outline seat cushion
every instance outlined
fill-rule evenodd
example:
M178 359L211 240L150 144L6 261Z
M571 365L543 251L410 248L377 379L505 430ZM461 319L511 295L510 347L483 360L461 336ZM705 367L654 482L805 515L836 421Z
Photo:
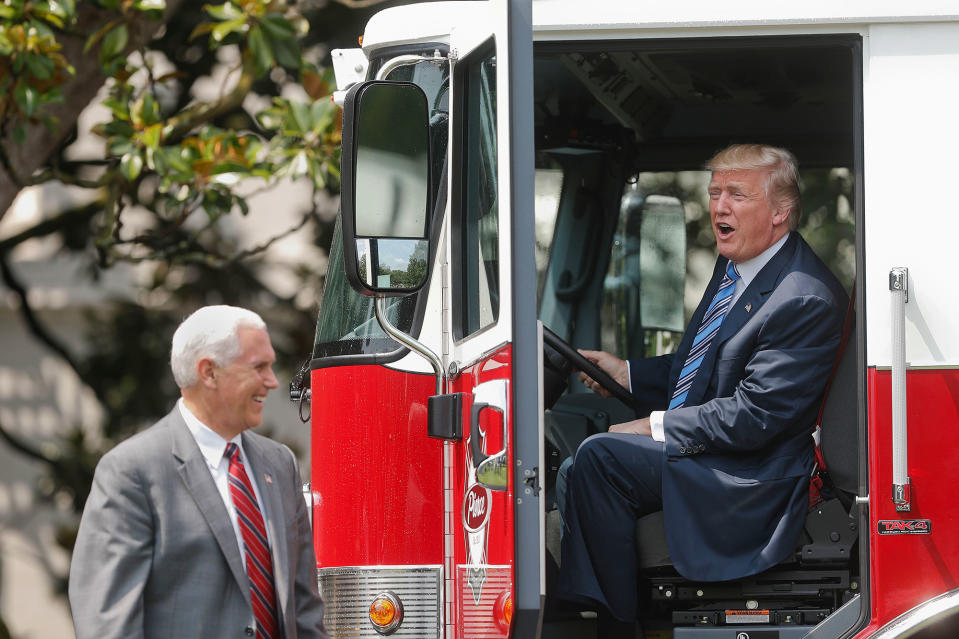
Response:
M664 526L664 515L662 511L658 511L637 519L636 528L636 539L640 568L647 569L672 566L672 563L667 545Z

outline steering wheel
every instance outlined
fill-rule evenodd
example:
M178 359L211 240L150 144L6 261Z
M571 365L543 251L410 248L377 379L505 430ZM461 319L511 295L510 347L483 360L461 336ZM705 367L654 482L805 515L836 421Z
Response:
M565 360L573 367L583 372L598 383L614 397L622 402L627 406L635 410L639 410L640 406L632 394L592 361L586 358L570 345L548 328L543 326L543 340L548 352L550 348ZM548 362L552 359L547 351L545 358Z

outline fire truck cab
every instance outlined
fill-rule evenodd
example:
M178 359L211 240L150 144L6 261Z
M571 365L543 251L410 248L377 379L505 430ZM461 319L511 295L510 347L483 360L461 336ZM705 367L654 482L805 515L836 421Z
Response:
M924 0L909 3L652 2L432 2L383 10L369 21L359 49L333 51L343 115L342 196L308 379L312 434L310 498L319 578L331 637L526 638L596 637L595 616L569 609L551 595L561 558L554 489L556 468L585 438L636 416L627 393L605 398L582 387L574 371L588 367L575 349L603 349L626 359L672 352L704 290L716 255L708 214L706 159L732 142L759 142L789 148L799 159L804 187L801 233L851 294L846 334L815 434L824 455L804 530L793 556L770 571L727 582L695 583L679 575L668 558L661 516L638 520L643 624L649 639L813 639L959 636L959 520L952 500L959 458L959 334L954 325L954 157L959 137L954 115L959 89L959 8Z

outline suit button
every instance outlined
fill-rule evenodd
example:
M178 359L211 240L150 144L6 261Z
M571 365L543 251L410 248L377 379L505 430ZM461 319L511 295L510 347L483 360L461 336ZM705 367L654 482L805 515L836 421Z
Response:
M251 636L251 637L255 635L255 631L253 627L249 626L245 628L245 633L247 636Z

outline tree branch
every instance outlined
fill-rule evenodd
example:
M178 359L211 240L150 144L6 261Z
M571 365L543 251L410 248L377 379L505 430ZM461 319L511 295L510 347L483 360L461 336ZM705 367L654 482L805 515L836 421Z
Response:
M45 236L59 231L70 225L87 221L91 219L102 210L103 203L98 201L81 208L73 209L44 220L29 228L13 236L0 240L0 256L27 240Z
M78 360L76 360L63 343L41 322L28 302L26 288L16 277L10 268L8 262L8 254L4 251L0 251L0 275L5 283L19 298L21 315L31 333L42 343L62 358L76 373L80 378L85 380L85 370Z
M0 438L8 445L15 450L28 457L49 465L56 465L57 462L43 454L40 450L29 445L24 441L10 433L2 423L0 423Z
M44 164L73 128L80 113L94 98L105 80L99 65L98 57L84 52L87 35L117 17L118 13L97 8L93 3L77 2L78 21L73 34L63 34L59 39L63 47L61 53L75 66L76 74L63 88L63 103L49 106L45 111L57 123L51 130L39 123L26 123L26 142L22 145L14 144L11 131L5 131L0 142L0 155L5 161L0 167L0 220L6 214L25 180ZM145 16L139 17L130 23L130 36L127 52L134 51L150 40L161 26L177 12L183 0L167 0L162 20L152 21Z

